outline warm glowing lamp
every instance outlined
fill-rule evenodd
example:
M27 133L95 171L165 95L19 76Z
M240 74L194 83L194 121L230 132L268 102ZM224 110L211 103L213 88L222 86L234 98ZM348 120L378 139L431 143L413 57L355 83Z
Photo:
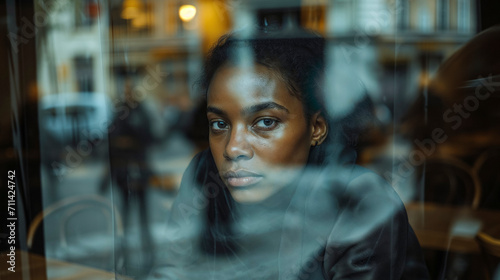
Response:
M196 7L192 5L182 5L179 9L179 16L184 22L188 22L192 20L195 17L196 13Z
M122 14L121 12L121 17L128 20L133 19L139 17L142 12L143 8L143 4L142 1L138 0L125 0L123 3Z
M142 28L147 25L147 19L145 14L143 13L142 13L136 17L132 19L132 26L136 28Z

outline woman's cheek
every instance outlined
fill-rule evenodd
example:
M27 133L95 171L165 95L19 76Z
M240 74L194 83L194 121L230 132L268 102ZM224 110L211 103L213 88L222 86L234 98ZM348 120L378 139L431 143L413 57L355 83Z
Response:
M280 129L276 129L276 130L257 133L253 135L246 139L252 139L253 145L254 147L264 149L275 149L277 150L272 150L273 153L279 153L279 146L285 143L285 135L284 131Z
M214 151L223 151L225 143L226 143L226 138L225 140L226 135L224 134L215 134L211 133L209 136L209 145L211 150Z
M259 139L254 142L253 146L255 154L258 157L264 162L274 165L279 166L287 165L289 159L293 157L292 155L295 151L291 150L290 144L287 140L282 133L281 134L269 136L264 139Z

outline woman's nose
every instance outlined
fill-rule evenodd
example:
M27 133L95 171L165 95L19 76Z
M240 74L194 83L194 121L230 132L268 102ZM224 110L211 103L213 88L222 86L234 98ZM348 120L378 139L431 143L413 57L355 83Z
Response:
M249 159L253 157L253 152L250 144L249 144L247 135L244 127L240 127L232 130L230 137L225 149L225 157L230 160L234 160Z

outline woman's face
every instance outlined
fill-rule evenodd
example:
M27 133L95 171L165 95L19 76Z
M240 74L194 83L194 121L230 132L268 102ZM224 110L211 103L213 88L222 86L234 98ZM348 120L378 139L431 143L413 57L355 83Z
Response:
M291 94L282 80L278 78L272 70L260 65L245 69L230 65L226 65L218 69L209 86L207 101L207 114L210 132L209 136L210 148L221 178L236 201L241 202L258 202L270 196L278 190L293 181L307 161L311 144L315 141L315 125L310 125L306 120L302 103L299 99Z

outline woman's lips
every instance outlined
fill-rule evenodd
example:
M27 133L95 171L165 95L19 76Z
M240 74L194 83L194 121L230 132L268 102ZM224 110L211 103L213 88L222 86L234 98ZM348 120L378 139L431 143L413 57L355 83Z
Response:
M261 175L256 173L244 170L239 170L235 171L232 171L226 172L224 177L225 177L229 185L233 187L245 187L253 185L258 183L264 178Z
M256 184L262 180L263 178L264 177L250 176L248 177L228 177L227 180L228 184L232 186L233 187L243 187L250 186Z

